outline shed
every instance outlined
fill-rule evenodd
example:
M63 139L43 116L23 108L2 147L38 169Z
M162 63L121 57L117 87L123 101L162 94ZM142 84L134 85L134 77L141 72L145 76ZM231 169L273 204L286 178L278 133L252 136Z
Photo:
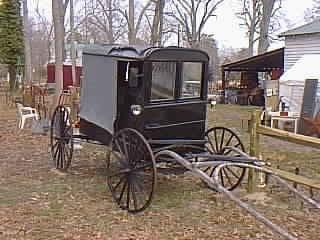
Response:
M72 65L68 63L64 63L63 66L63 89L67 89L69 85L70 86L74 86L72 85L79 86L80 86L80 78L82 74L82 66L76 66L76 79L75 84L73 84L72 77ZM47 83L55 83L55 65L54 63L51 63L47 64Z
M279 96L283 97L282 99L286 104L289 108L289 111L298 112L300 113L302 109L303 100L305 89L305 85L306 81L313 80L320 80L320 70L319 66L320 60L320 54L311 54L309 55L305 55L301 58L287 71L283 74L279 80ZM314 101L314 110L319 109L320 105L320 85L319 82L316 86ZM311 98L311 94L306 94L310 95Z
M275 69L279 69L283 68L283 64L284 48L280 48L262 54L243 59L233 62L222 65L222 70L225 71L237 71L239 72L244 71L265 72L270 72Z
M227 72L241 72L241 80L240 85L241 91L246 91L251 92L249 91L259 86L258 73L263 72L270 73L272 79L278 79L283 72L284 48L280 48L275 50L267 52L266 53L251 57L234 62L229 63L222 65L222 86L223 90L229 89L231 87L227 78Z

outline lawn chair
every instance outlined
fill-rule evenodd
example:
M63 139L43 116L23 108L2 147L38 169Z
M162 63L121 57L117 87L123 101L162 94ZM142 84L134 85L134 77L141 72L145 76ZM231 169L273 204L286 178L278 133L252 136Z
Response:
M35 108L27 107L24 106L20 103L16 103L17 108L18 120L18 127L21 129L23 129L26 121L28 119L32 119L39 120L39 115L36 109Z

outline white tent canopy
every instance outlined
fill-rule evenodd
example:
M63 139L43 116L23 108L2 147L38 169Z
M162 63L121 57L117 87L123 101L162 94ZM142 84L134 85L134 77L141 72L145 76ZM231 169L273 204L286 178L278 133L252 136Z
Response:
M291 82L291 84L303 84L304 86L304 81L307 79L320 79L320 66L319 68L320 60L320 54L311 54L309 55L304 55L287 71L282 75L279 81L282 82Z
M301 113L301 107L303 99L305 80L312 79L316 79L320 80L320 54L312 54L308 55L305 55L301 58L287 71L283 74L279 80L279 96L282 96L284 100L289 107L289 111L297 112ZM317 92L317 98L320 98L320 86L318 83Z

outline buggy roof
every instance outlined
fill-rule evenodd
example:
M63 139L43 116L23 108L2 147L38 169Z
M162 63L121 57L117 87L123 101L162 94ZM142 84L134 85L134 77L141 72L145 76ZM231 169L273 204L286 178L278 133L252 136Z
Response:
M145 61L197 61L206 62L210 60L207 53L201 50L197 49L185 48L172 46L168 47L156 47L136 46L116 45L112 45L104 44L106 45L89 44L83 51L84 54L97 55L105 56L123 59L130 60Z

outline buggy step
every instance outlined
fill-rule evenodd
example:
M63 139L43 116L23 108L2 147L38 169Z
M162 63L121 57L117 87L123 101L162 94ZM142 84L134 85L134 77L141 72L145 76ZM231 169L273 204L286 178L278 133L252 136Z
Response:
M205 144L206 142L206 140L199 140L181 139L176 139L160 140L156 140L150 139L152 140L148 140L149 144L154 145L152 144L167 145L194 145L192 144L196 145Z

